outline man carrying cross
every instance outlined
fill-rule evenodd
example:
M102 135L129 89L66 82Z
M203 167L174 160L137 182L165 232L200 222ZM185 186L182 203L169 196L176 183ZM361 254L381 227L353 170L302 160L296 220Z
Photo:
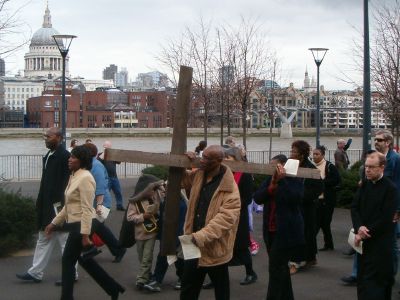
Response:
M230 299L230 294L228 264L233 254L233 247L239 219L240 209L240 195L231 170L227 167L221 164L224 157L224 152L222 147L213 144L204 150L199 169L194 172L186 174L183 180L185 188L191 188L184 229L184 234L192 236L192 242L200 248L202 258L185 261L180 300L189 300L198 299L206 273L208 274L215 287L215 298L219 300Z

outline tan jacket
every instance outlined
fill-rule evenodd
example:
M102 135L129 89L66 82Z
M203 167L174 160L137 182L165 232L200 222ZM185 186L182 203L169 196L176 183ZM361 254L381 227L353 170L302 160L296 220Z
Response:
M81 227L80 234L90 234L91 230L92 218L95 217L95 210L93 207L93 201L95 194L96 183L89 170L80 169L71 175L65 192L65 204L63 208L51 222L56 225L61 225L65 222L70 223L81 222Z
M202 185L204 174L203 170L197 170L193 174L185 176L184 181L185 187L191 187L190 197L184 227L184 234L191 234L199 247L201 252L201 257L199 260L199 266L213 266L223 264L228 262L232 259L234 245L239 219L241 202L240 201L240 195L232 173L230 169L226 166L226 171L222 179L211 200L206 217L205 227L198 231L193 233L193 224L194 216Z

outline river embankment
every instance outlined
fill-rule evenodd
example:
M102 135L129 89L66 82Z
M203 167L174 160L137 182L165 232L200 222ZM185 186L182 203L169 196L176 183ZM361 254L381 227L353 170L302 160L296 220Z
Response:
M89 136L93 137L172 137L173 133L173 128L67 128L67 138L81 138ZM0 138L36 138L41 137L46 130L45 128L2 128L0 131ZM362 136L362 129L335 129L321 128L321 136ZM252 128L247 130L247 135L250 137L255 137L270 136L270 128ZM315 128L292 128L293 136L296 137L315 136ZM204 137L204 128L188 128L188 137ZM209 128L207 132L209 137L216 137L221 135L221 128ZM243 136L243 130L240 128L231 128L231 135L238 137ZM279 136L280 132L280 128L274 128L272 132L272 136ZM223 136L227 136L227 130L225 127Z

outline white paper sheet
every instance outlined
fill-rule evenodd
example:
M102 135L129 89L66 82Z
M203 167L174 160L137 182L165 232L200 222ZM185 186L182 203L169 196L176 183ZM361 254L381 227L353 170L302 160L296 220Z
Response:
M107 218L109 214L110 210L110 209L102 205L99 206L99 207L101 210L101 212L99 216L96 212L96 217L100 222L104 222Z
M171 265L177 261L177 256L175 255L167 255L167 259L168 265Z
M357 245L356 247L355 242L355 235L354 230L352 227L349 233L348 240L349 245L356 251L360 254L364 253L363 252L362 246L363 242L361 241L358 247Z
M201 253L199 248L192 242L192 236L190 235L183 235L178 237L181 243L184 259L185 260L199 258L201 257Z
M297 175L298 170L299 166L299 160L292 159L288 159L284 166L284 167L286 174L293 175Z

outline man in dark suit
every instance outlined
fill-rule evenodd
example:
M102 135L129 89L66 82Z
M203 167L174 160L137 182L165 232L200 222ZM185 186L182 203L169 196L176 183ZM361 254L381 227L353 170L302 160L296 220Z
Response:
M397 189L391 180L384 176L384 172L386 159L382 153L374 152L368 156L365 162L365 173L366 179L362 183L352 204L351 211L352 222L356 233L355 240L355 244L358 245L363 241L363 252L359 259L359 264L357 278L357 292L359 300L390 300L393 281L393 242L394 228L393 217L396 211L397 201Z
M63 250L69 233L60 231L56 232L51 238L47 238L44 232L45 227L50 223L55 216L57 209L61 209L64 204L64 193L69 178L68 161L70 154L61 144L62 138L61 130L58 128L49 128L44 135L45 145L49 150L43 159L43 168L39 191L36 203L37 223L39 231L38 238L31 268L27 272L20 274L16 274L17 278L27 281L31 281L38 283L42 281L43 276L43 272L50 258L54 245L58 242L63 252Z

